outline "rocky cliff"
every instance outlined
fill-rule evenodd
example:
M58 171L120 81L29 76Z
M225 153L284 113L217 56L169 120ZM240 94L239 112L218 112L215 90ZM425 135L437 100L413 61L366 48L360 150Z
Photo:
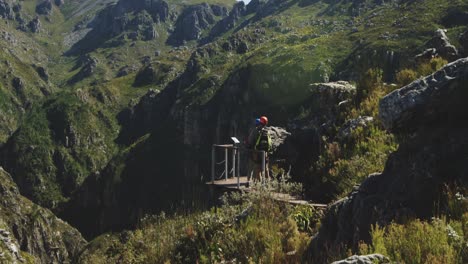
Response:
M468 93L466 86L468 79L468 59L464 58L449 64L436 73L416 81L385 96L380 102L380 116L385 127L400 136L401 142L399 149L389 157L384 172L371 175L346 197L331 206L318 234L313 240L311 248L312 255L326 248L336 248L348 245L356 249L360 240L369 242L371 225L378 224L383 227L391 222L415 217L425 219L431 218L436 212L450 214L444 194L444 186L455 184L464 188L468 188L466 161L468 157L468 127L465 121L468 117L468 112L464 106Z
M55 216L52 212L37 205L20 195L19 190L9 174L0 167L0 194L1 198L0 205L0 262L7 261L7 263L71 263L81 250L85 246L86 242L77 230Z

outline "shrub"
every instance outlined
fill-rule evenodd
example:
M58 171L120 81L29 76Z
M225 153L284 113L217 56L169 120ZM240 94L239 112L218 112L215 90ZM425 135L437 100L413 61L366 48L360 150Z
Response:
M397 84L401 87L405 86L409 84L418 78L418 73L411 69L404 69L402 70L396 74L396 80Z
M377 226L373 227L371 232L372 240L371 252L385 254L395 261L399 263L463 263L462 251L466 249L466 243L463 237L458 234L451 225L444 220L438 219L434 219L430 222L426 222L418 220L414 220L402 225L393 223L385 228L381 228Z
M418 65L415 69L411 69L407 68L402 70L396 74L396 80L397 84L401 87L409 84L417 79L431 74L435 72L440 69L449 62L439 57L435 57L428 62L422 63Z
M375 90L381 87L383 83L382 80L383 73L382 69L376 68L372 68L368 70L367 70L363 76L361 76L357 85L357 91L356 100L357 106Z
M299 263L307 247L309 240L309 234L300 231L293 215L292 207L272 200L270 192L264 192L245 194L233 193L222 198L224 204L220 207L205 212L181 216L176 216L167 217L163 214L159 216L147 216L135 231L129 231L114 235L104 235L94 240L80 257L78 263L216 263L232 261L236 263Z

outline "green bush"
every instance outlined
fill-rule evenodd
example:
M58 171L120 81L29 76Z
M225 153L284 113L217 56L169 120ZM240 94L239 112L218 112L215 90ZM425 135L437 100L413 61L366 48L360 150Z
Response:
M429 61L418 65L413 69L407 68L400 71L396 74L396 80L397 84L401 87L409 84L417 79L431 74L435 72L440 69L449 62L439 57L435 57Z
M409 84L418 78L418 73L411 69L404 69L402 70L396 74L396 80L397 84L401 87L405 86Z
M310 225L316 224L318 218L314 212L310 214L303 209L294 209L290 206L274 201L268 191L251 194L242 194L234 193L223 197L223 206L201 213L168 217L164 215L146 217L135 231L129 231L114 235L103 235L92 242L81 256L78 263L194 263L219 263L225 261L233 261L237 263L299 263L310 239L309 234L300 231L295 217L300 211L309 221Z
M371 250L366 253L380 253L388 256L393 261L400 263L410 263L414 264L423 263L466 263L462 253L468 249L463 235L459 234L460 230L457 232L451 225L459 225L459 222L448 223L444 220L438 219L434 219L430 222L426 222L418 220L414 220L402 225L393 223L385 228L375 227L371 230L372 240Z
M357 84L357 91L356 100L357 106L365 99L371 94L373 93L373 91L381 87L383 83L382 81L383 73L382 69L378 68L372 68L370 69L369 69L362 75Z

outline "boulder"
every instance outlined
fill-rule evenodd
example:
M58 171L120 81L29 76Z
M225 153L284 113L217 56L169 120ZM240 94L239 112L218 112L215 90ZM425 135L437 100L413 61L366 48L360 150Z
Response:
M55 0L55 4L60 7L61 6L66 2L63 0Z
M447 104L448 98L452 97L456 90L462 89L468 78L468 58L464 58L448 64L440 70L433 74L424 78L417 80L410 84L387 95L380 101L379 108L379 114L383 124L387 129L392 131L399 130L407 130L415 127L415 125L424 122L430 122L436 117L433 112L440 111L448 111L448 108L454 109L455 105Z
M268 132L271 137L272 143L272 147L274 153L286 140L291 134L283 128L279 127L278 127L271 126L267 127Z
M336 82L318 83L310 84L310 89L312 93L320 95L322 103L326 105L334 105L338 106L339 104L344 102L354 97L356 93L356 87L348 82L344 81L338 81Z
M438 55L450 61L453 61L460 57L459 56L457 48L453 45L450 42L447 36L446 35L446 30L442 29L438 29L435 33L434 37L425 44L429 48L435 48L437 51Z
M390 263L390 260L386 257L380 254L373 254L369 255L361 256L355 255L350 257L344 260L332 262L332 264L385 264Z

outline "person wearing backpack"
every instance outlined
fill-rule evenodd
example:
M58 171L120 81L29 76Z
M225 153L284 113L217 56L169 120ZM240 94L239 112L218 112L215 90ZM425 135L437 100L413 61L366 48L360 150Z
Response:
M261 151L265 151L265 179L270 180L268 165L269 160L268 155L272 148L271 139L269 132L266 128L268 124L268 119L265 115L261 117L256 119L256 127L250 132L248 140L248 148L252 150L251 159L254 164L254 174L253 176L255 181L259 181L261 179L262 171L262 155Z

